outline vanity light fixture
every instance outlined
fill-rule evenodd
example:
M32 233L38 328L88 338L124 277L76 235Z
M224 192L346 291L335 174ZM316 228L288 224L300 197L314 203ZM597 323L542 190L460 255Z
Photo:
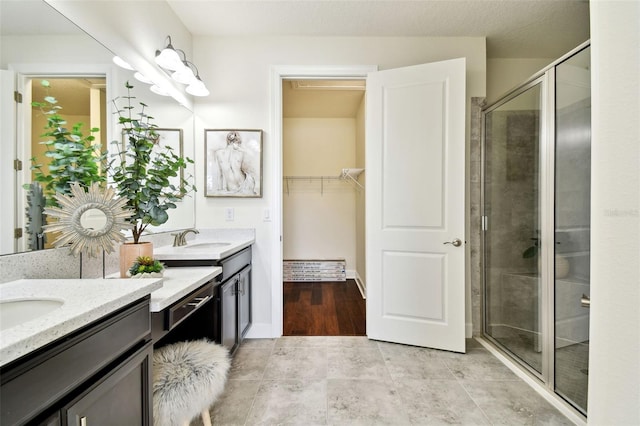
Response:
M114 63L122 68L133 71L135 71L135 69L127 62L118 56L114 56L112 59L112 60Z
M155 84L153 84L150 88L150 89L152 92L161 96L169 96L170 94L159 86Z
M195 80L196 76L191 68L189 64L194 65L188 61L184 61L184 67L176 71L171 74L172 79L182 84L190 84Z
M156 54L155 59L156 63L161 67L168 70L175 71L184 67L183 62L178 53L174 48L171 43L171 37L167 35L168 43L164 49L160 50L156 50Z
M134 75L135 78L139 81L146 84L154 84L154 82L139 72L135 72Z
M167 35L168 44L164 49L156 51L155 61L173 80L179 83L187 85L186 92L194 96L208 96L210 92L206 87L199 75L198 68L191 62L187 60L184 50L174 48L171 43L171 37ZM182 53L182 59L180 56Z
M207 96L211 93L209 91L198 75L195 76L196 80L186 87L186 92L194 96Z

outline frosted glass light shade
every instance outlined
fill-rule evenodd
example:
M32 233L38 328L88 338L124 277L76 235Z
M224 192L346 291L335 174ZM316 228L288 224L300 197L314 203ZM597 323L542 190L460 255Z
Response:
M192 70L189 66L186 65L182 68L178 70L171 74L172 79L182 84L189 84L195 81L196 78Z
M134 73L134 76L137 80L142 82L146 84L153 84L153 81L149 79L145 76L139 72L135 72L137 73Z
M180 69L184 66L180 57L176 50L175 50L170 45L161 51L156 51L156 55L155 60L157 64L163 68L174 71Z
M161 87L154 84L154 85L151 86L150 89L153 93L163 96L169 96L169 93L163 89Z
M194 96L208 96L210 93L200 78L196 77L195 81L193 82L186 88L186 92Z
M128 63L118 56L114 56L112 59L113 62L120 67L125 69L134 71L134 68Z

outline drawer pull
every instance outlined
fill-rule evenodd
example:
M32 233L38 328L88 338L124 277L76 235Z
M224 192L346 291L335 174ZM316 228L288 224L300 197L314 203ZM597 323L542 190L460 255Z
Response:
M195 309L193 310L197 309L203 305L209 300L213 297L209 295L205 296L207 297L203 297L195 298L193 302L188 303L187 306L192 307Z

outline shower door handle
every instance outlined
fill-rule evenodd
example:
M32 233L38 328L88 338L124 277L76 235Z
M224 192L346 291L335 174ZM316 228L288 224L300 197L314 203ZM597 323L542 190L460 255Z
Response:
M444 242L443 244L451 244L455 247L460 247L462 245L462 241L459 239L457 238L452 241L448 242Z
M590 308L590 297L583 294L581 298L581 306L586 308Z

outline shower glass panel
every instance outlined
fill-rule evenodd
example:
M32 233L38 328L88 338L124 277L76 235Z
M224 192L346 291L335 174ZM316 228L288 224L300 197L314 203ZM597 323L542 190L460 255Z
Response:
M485 114L483 213L485 219L484 248L485 314L484 333L536 373L542 374L541 325L540 231L540 124L542 93L542 80L536 80Z
M590 83L590 49L586 48L560 64L556 66L556 97L555 118L556 122L555 153L555 279L554 288L555 322L555 391L585 413L587 408L588 356L589 346L589 308L585 306L590 293L590 278L589 274L590 258L590 152L591 106Z

